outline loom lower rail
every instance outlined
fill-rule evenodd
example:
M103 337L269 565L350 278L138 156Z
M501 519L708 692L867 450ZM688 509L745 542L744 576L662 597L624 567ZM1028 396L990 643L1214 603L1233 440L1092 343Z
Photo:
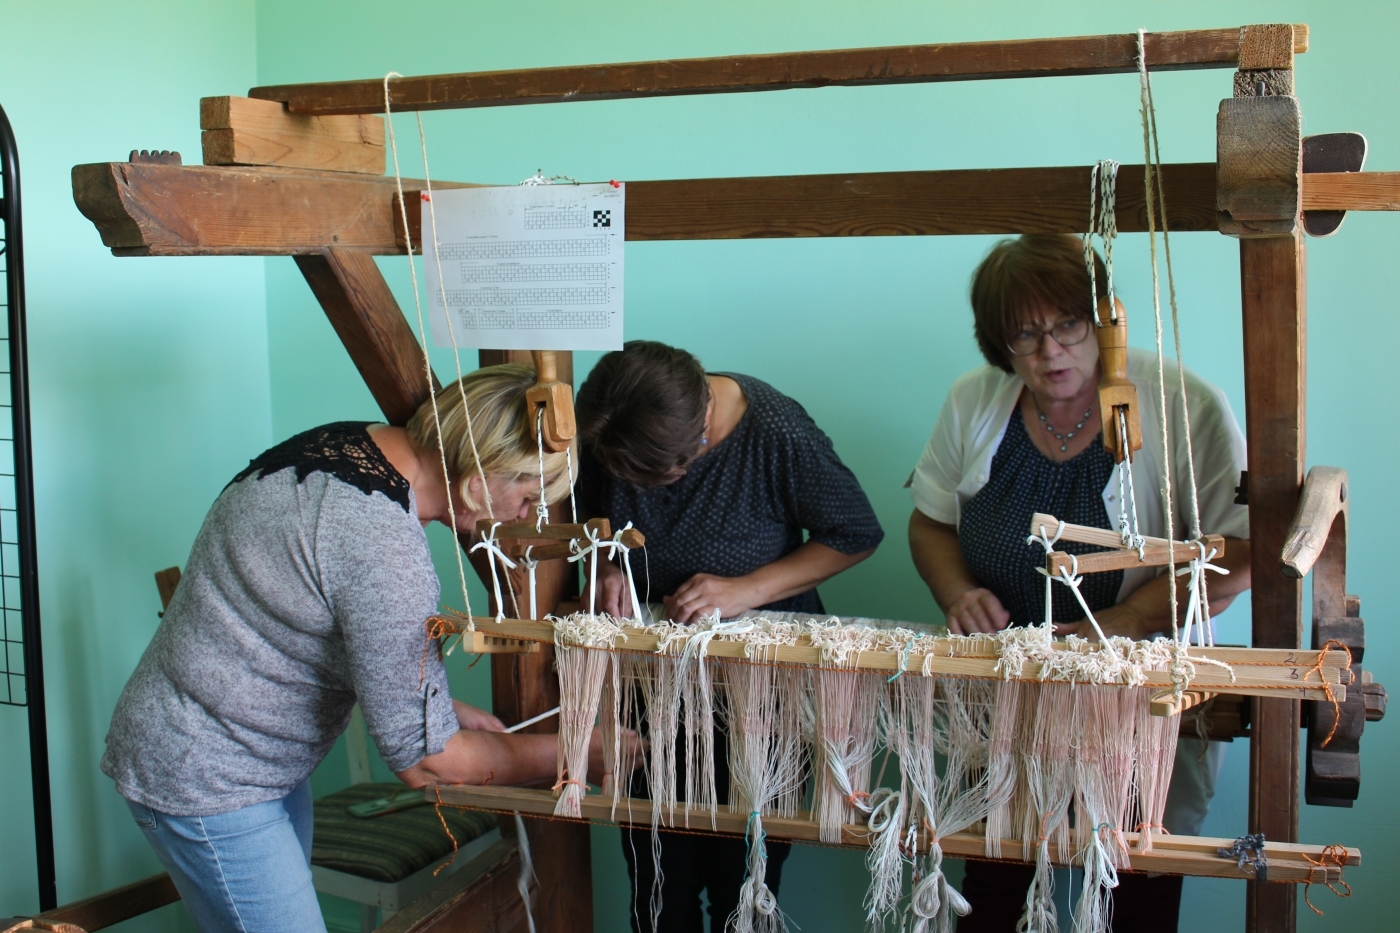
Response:
M1230 847L1232 839L1154 834L1151 851L1138 852L1138 833L1122 833L1124 844L1128 846L1132 871L1251 880L1252 872L1240 868L1234 859L1219 856L1218 849ZM553 817L557 797L549 790L485 786L451 785L425 789L426 800L444 805L497 812ZM1268 861L1268 881L1284 883L1337 883L1342 878L1342 867L1324 859L1324 846L1269 842L1264 846ZM615 807L610 796L588 794L581 801L582 817L586 822L651 828L651 800L624 798ZM744 835L749 817L722 807L713 814L678 803L673 828L684 831ZM795 819L764 815L762 828L769 839L820 845L819 825L801 812ZM939 842L945 854L953 857L985 859L986 840L982 834L963 832L940 837ZM863 825L845 825L840 845L861 848L868 847L869 833ZM1021 840L1002 840L1002 860L1029 861ZM1361 865L1360 849L1346 848L1346 867Z

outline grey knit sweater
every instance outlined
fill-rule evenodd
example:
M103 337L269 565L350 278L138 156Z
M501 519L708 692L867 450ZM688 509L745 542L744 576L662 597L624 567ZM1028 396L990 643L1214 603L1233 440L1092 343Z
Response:
M424 620L438 608L439 586L412 493L367 434L365 424L334 424L297 436L260 456L223 491L204 522L171 605L118 702L101 766L124 797L170 815L213 815L284 796L311 773L344 729L357 698L382 759L399 772L442 748L458 728L440 658L425 642Z

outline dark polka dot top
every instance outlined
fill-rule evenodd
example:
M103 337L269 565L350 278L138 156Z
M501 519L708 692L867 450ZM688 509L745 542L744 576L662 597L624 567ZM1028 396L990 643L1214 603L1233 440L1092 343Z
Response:
M699 572L729 577L746 575L801 547L804 537L850 555L878 546L884 535L869 500L826 436L799 403L758 379L734 373L715 373L737 381L749 406L729 437L690 463L684 477L668 486L640 488L605 475L585 450L577 492L581 511L589 517L607 517L617 529L630 521L648 537L645 555L633 554L631 561L641 599L658 602ZM760 608L777 611L824 612L815 589Z
M963 507L959 529L959 546L973 577L996 596L1011 616L1011 625L1041 624L1044 618L1044 578L1035 568L1044 566L1044 549L1038 544L1026 545L1031 516L1037 512L1051 514L1068 523L1105 528L1113 527L1101 496L1113 473L1114 461L1098 437L1088 448L1066 462L1054 462L1038 451L1028 433L1018 404L1009 419L1003 440L994 455L987 484ZM1123 580L1123 571L1083 575L1080 591L1094 613L1115 604ZM1057 583L1053 588L1052 605L1056 623L1082 620L1083 612L1069 587ZM1063 541L1054 547L1078 555L1105 550L1095 546Z

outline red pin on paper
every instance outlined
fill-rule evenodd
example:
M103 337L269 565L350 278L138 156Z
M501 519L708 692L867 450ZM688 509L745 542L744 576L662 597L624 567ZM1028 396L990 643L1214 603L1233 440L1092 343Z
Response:
M614 180L610 180L609 184L615 188L621 188L621 182Z
M430 195L426 192L420 192L420 197L423 202L430 202Z

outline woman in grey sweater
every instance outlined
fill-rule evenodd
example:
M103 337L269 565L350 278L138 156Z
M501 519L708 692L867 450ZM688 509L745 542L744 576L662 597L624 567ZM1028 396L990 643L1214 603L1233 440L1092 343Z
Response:
M555 777L556 737L506 734L495 716L451 700L440 655L425 643L425 619L438 611L439 588L424 529L431 520L466 530L489 514L505 522L530 516L540 491L537 450L524 396L535 375L524 367L500 366L476 371L438 394L438 418L427 402L405 428L359 423L334 423L298 435L259 456L224 489L205 520L169 609L118 702L102 763L171 876L201 931L324 931L309 868L311 825L310 774L343 732L357 700L383 760L410 788L441 783L529 784ZM551 499L568 489L564 454L544 456ZM464 415L469 405L479 466Z

